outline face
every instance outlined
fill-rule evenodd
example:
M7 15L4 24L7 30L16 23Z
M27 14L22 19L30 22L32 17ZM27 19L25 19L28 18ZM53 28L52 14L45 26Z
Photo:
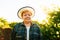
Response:
M31 12L24 12L22 16L22 19L25 21L29 21L27 22L31 21L31 14L32 16Z

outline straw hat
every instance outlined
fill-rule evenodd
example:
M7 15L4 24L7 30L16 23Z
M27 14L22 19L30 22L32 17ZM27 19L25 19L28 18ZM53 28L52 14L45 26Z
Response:
M17 14L19 18L22 18L22 16L21 16L23 11L27 10L31 12L32 13L31 17L33 17L35 12L35 11L32 7L28 6L24 6L26 7L21 7L23 8L19 9Z

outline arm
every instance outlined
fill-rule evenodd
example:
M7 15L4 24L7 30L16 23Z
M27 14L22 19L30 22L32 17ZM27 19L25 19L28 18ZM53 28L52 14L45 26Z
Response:
M11 33L11 40L17 40L15 39L16 37L16 30L18 26L18 24L16 24L13 29Z
M39 40L42 40L42 33L40 29L40 26L38 26L38 30L39 36Z
M13 28L11 35L11 40L15 40L15 37L16 33L14 29Z
M38 31L39 35L39 40L42 40L42 37L41 32L39 27Z
M35 29L38 34L38 40L42 40L42 34L40 28L40 26L39 26L36 24L33 26L37 28Z

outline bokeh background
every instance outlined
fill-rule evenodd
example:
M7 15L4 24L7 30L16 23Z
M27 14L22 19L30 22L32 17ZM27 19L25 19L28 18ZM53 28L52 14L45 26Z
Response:
M35 10L35 14L33 18L32 17L32 22L35 22L38 26L39 24L40 28L42 40L60 40L60 0L0 0L0 40L10 40L11 32L14 27L15 24L23 21L22 19L18 18L17 13L20 8L26 6L30 6L34 8Z

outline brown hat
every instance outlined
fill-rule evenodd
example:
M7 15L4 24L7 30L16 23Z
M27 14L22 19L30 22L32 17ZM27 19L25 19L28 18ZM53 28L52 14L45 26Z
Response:
M22 16L21 16L23 11L27 10L31 12L32 14L31 18L32 16L33 18L35 11L32 7L28 6L24 6L26 7L21 7L23 8L19 9L17 14L19 18L22 18Z

